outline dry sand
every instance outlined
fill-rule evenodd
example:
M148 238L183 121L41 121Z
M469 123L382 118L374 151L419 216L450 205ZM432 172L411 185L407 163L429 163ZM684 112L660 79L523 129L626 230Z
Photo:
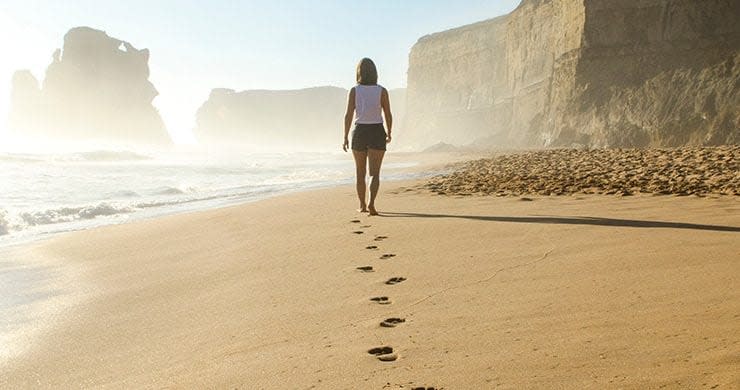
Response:
M640 195L626 198L600 195L518 198L437 196L417 189L421 183L384 184L379 204L383 216L371 217L354 212L354 189L345 187L288 195L240 206L168 217L64 235L18 252L51 270L47 284L56 292L53 315L29 320L25 351L1 362L0 388L79 388L414 389L422 386L440 389L539 388L734 388L740 387L740 200L737 196L684 197ZM368 350L391 346L393 361L381 361ZM379 326L387 318L404 319L393 327ZM375 297L388 297L388 305L370 301ZM361 266L373 266L373 272L360 272Z

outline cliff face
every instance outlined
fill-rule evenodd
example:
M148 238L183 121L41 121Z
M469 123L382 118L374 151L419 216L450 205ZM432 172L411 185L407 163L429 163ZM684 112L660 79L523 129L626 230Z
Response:
M138 50L127 42L110 37L104 32L85 27L71 29L65 36L63 49L55 51L52 62L47 69L42 87L29 71L19 71L13 76L9 124L12 134L25 138L47 138L68 141L90 141L116 145L142 144L159 145L171 143L170 138L159 115L151 103L158 93L152 84L148 81L149 73L148 65L149 53L148 49Z
M405 125L407 142L422 147L439 141L459 144L474 143L504 147L531 147L579 144L600 147L703 145L738 142L740 61L740 29L735 19L740 13L740 3L732 0L708 0L699 2L688 0L526 0L509 15L421 38L410 53L408 80L408 112Z
M197 113L195 134L200 144L207 145L251 148L256 149L267 147L281 148L285 147L302 150L334 150L341 147L344 115L347 103L348 90L335 87L317 87L308 89L275 91L269 90L251 90L239 92L229 89L214 89L207 100L199 109ZM405 98L404 90L390 90L389 93L395 117L402 115Z

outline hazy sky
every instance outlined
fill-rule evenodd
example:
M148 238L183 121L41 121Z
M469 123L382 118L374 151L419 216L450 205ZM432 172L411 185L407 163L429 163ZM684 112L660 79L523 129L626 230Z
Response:
M329 0L322 1L282 0L248 1L138 0L0 0L0 47L3 53L0 64L0 128L6 125L11 74L18 69L30 69L41 82L54 49L62 46L63 36L70 28L83 25L103 30L113 37L131 42L136 48L150 48L151 80L160 92L153 104L158 107L173 138L179 142L189 142L196 109L207 99L211 88L224 87L238 90L253 89L290 89L324 85L332 85L347 88L354 84L354 67L359 59L366 56L375 60L380 72L379 82L389 88L405 87L408 51L417 39L424 35L508 13L518 5L519 0Z

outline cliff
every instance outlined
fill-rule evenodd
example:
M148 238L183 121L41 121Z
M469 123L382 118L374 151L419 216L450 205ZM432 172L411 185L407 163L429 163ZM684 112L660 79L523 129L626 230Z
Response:
M422 37L410 52L408 77L408 113L406 117L406 142L421 148L439 142L507 147L567 146L577 144L595 147L632 147L729 144L738 142L740 94L740 28L736 21L740 11L740 2L729 0L692 1L688 0L525 0L509 15Z
M344 115L347 103L348 90L335 87L317 87L297 90L250 90L238 92L230 89L214 89L207 100L197 111L195 135L200 144L223 147L260 149L266 147L306 150L335 150L341 147ZM394 117L402 117L405 104L405 94L403 89L389 91Z
M134 144L163 145L172 143L159 115L152 103L158 92L149 80L149 53L147 49L138 50L129 43L108 36L105 32L85 27L78 27L71 30L65 35L63 49L54 51L52 63L48 66L42 86L29 71L17 71L12 80L11 103L9 118L9 128L14 136L29 139L47 139L69 141L99 142L108 145L121 146Z

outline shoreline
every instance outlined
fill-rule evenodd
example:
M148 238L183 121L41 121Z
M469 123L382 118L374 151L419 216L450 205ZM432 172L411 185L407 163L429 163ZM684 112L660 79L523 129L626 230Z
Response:
M315 386L319 388L382 387L405 389L420 385L448 388L492 386L633 386L653 388L661 384L701 385L701 369L719 384L737 383L732 355L740 340L732 336L740 296L721 286L737 285L738 272L733 272L740 207L737 197L703 198L640 195L626 198L596 195L537 197L528 202L515 198L437 196L417 189L420 181L383 183L379 205L384 216L370 217L352 212L355 189L344 186L283 195L251 203L132 222L65 234L32 246L40 253L64 256L55 260L81 272L75 274L91 284L76 288L58 325L44 330L33 350L2 366L2 388L34 384L40 387L89 386L133 387L141 386L291 388ZM366 351L392 345L397 361L380 362ZM380 320L400 316L406 321L392 328L378 327ZM692 363L669 363L691 348ZM387 295L393 303L379 306L368 299ZM634 340L639 349L632 354L624 340ZM407 278L396 285L384 284L391 277ZM374 266L374 273L359 272L358 266ZM701 315L706 304L712 311Z
M0 250L9 250L39 243L57 236L79 231L129 223L144 220L149 220L167 216L215 209L256 202L273 197L320 189L326 189L350 184L352 178L338 180L328 180L322 183L305 186L297 186L262 194L256 194L249 198L228 200L224 199L220 202L211 202L207 199L193 201L199 205L193 208L182 208L179 203L172 204L175 208L166 210L146 209L110 215L102 215L95 218L39 225L41 231L30 234L26 231L16 231L9 234L0 235ZM457 152L426 153L414 152L394 152L389 154L386 163L392 166L384 168L384 173L391 178L383 180L389 182L415 180L420 180L444 172L447 165L456 162L464 161L481 156L483 154L470 152L463 153ZM347 160L347 170L349 178L354 172L353 162L350 155ZM108 204L104 198L96 201L99 206ZM188 201L180 204L187 204L192 201Z
M0 280L3 284L2 295L5 299L0 301L0 313L4 319L0 326L0 344L3 348L3 352L0 356L0 368L3 362L19 356L31 347L22 344L32 343L34 335L42 335L44 330L54 326L49 322L33 328L25 328L19 325L40 318L64 319L60 314L63 308L84 302L84 298L68 292L64 293L65 286L83 282L82 271L73 269L58 253L49 254L46 245L57 240L65 240L67 236L85 232L132 224L153 222L172 217L242 207L246 205L259 203L270 199L284 197L307 192L323 191L347 187L346 183L327 184L318 187L296 188L231 204L215 205L201 209L183 210L107 223L90 227L66 230L27 237L0 245ZM430 153L396 152L392 157L401 161L391 161L397 164L413 164L409 166L389 168L392 176L406 176L411 175L416 178L387 179L384 183L404 183L421 180L446 171L449 165L474 158L479 153L465 152L441 152Z

